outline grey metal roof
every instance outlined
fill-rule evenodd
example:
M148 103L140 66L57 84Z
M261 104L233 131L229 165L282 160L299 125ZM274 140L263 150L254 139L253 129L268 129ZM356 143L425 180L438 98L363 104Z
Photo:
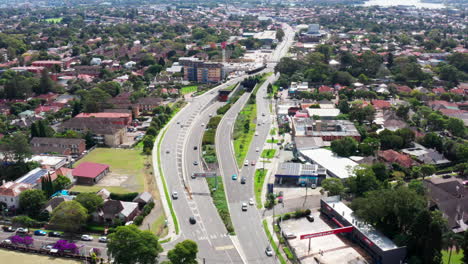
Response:
M44 169L36 168L14 182L20 183L24 183L33 185L42 177L48 173L48 170Z

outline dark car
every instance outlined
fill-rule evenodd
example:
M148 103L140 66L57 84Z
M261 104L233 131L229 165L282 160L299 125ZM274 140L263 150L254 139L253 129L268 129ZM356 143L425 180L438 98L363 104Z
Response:
M197 150L198 148L198 146L194 146L194 148L192 149Z
M247 178L243 177L241 179L241 184L245 184L246 183L246 179Z
M48 236L51 237L61 237L61 234L58 232L52 231L48 233Z
M189 222L192 224L196 224L196 220L195 217L191 216L189 219Z
M4 226L2 227L3 231L8 232L15 232L16 230L16 229L10 226Z
M306 218L309 222L314 222L314 217L310 215L307 215Z

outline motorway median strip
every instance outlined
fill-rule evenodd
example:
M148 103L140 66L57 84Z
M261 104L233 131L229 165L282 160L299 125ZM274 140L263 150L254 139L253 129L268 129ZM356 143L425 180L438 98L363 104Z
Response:
M254 186L255 196L257 207L259 209L261 209L263 206L261 198L263 186L266 174L267 174L267 170L259 169L258 168L255 172Z
M218 178L206 178L214 204L226 228L230 235L235 235L234 231L234 227L232 223L228 204L224 188L222 176L215 176ZM216 186L216 179L217 181L217 189Z

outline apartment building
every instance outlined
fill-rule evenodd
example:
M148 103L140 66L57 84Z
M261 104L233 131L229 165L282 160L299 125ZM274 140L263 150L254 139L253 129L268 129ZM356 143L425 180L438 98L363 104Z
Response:
M183 67L184 73L184 80L189 81L201 83L217 83L223 80L225 75L222 63L212 62L206 62L194 57L183 57L179 59L179 64Z

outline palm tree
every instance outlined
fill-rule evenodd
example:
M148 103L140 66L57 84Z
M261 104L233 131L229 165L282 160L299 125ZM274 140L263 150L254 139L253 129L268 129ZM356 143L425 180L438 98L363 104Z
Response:
M449 251L448 264L450 264L453 249L454 249L457 254L460 250L464 239L462 235L454 233L455 232L449 231L443 235L443 247L444 249Z

